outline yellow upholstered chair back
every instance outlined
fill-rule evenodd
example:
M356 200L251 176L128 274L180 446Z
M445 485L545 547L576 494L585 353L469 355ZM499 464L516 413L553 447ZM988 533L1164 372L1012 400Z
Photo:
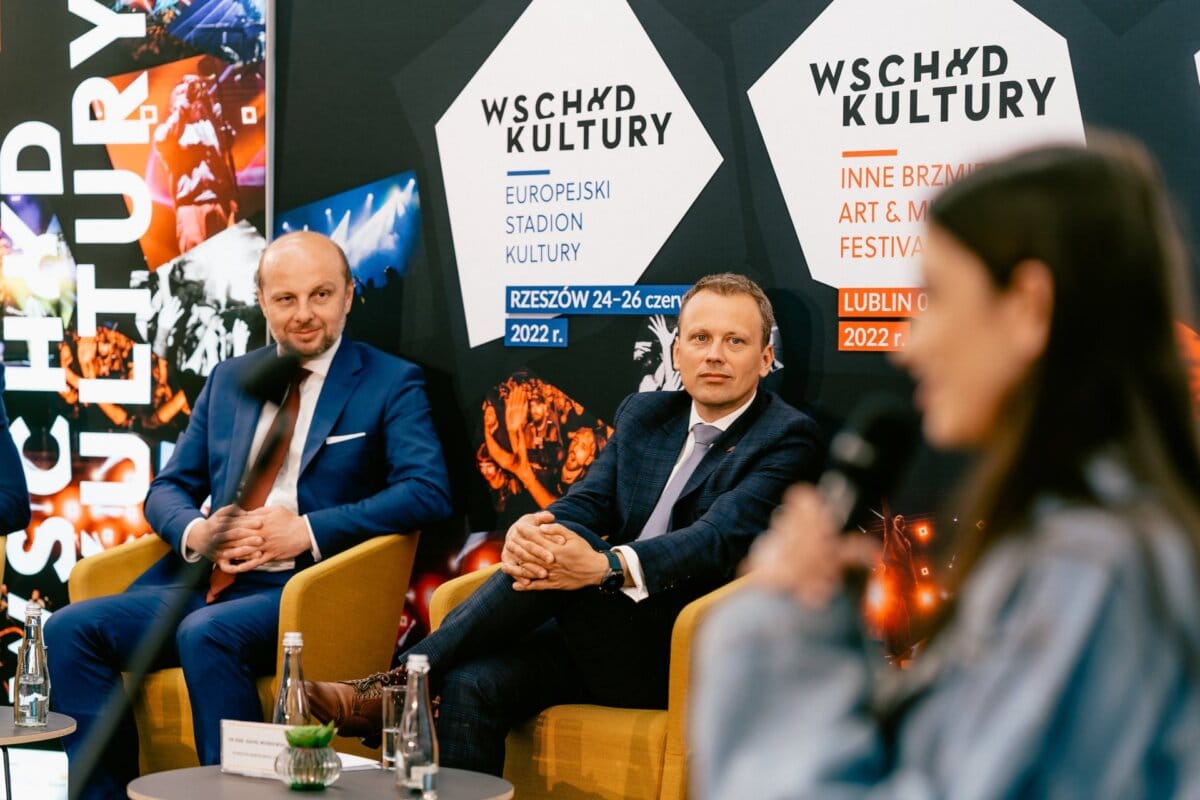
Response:
M418 534L378 536L295 574L287 583L281 597L279 631L297 630L304 634L304 668L306 680L331 680L362 675L384 668L390 663L416 550ZM151 672L136 698L134 711L139 733L141 769L145 773L198 765L192 728L190 705L181 668ZM76 563L67 582L71 602L118 593L167 552L167 546L158 536L147 535ZM280 652L275 675L264 677L257 683L266 719L273 708L282 656ZM335 749L375 758L379 754L351 739L335 738Z

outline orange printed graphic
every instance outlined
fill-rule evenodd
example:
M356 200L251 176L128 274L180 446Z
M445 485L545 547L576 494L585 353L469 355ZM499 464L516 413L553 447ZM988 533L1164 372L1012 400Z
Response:
M839 240L839 257L846 260L906 258L920 256L924 251L924 241L920 234L890 234L888 235L864 235L842 236Z
M845 318L886 318L911 317L919 314L924 310L926 301L923 290L911 288L841 288L838 293L838 316Z
M901 350L906 346L910 337L910 323L906 321L888 321L886 322L839 322L838 331L838 350L854 352L883 352Z
M898 156L898 149L875 149L873 150L850 150L842 151L842 158L879 157Z

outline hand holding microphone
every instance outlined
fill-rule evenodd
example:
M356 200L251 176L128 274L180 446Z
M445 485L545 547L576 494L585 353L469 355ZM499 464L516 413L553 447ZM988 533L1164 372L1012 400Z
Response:
M799 484L790 488L772 517L769 529L756 542L745 565L756 584L770 590L788 593L801 603L817 610L826 606L843 585L847 570L869 571L879 562L881 544L863 533L840 533L859 522L863 514L895 483L918 442L916 419L907 407L893 400L871 399L855 410L847 426L831 442L829 464L817 485Z
M853 569L868 571L878 563L881 550L879 543L863 533L851 533L843 536L828 505L817 488L809 484L797 484L788 490L781 505L772 517L770 528L755 543L747 563L753 582L764 588L789 594L802 604L814 609L824 608L842 587L845 571Z

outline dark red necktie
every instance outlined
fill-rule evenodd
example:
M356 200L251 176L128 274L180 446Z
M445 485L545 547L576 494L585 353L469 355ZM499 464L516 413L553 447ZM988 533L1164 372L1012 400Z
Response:
M308 369L300 368L288 387L285 398L262 445L264 446L278 437L279 443L253 485L249 487L242 501L243 510L250 511L263 506L274 485L279 472L289 453L300 405L300 385L310 373ZM209 587L205 602L211 603L234 582L236 576L214 567L210 575Z

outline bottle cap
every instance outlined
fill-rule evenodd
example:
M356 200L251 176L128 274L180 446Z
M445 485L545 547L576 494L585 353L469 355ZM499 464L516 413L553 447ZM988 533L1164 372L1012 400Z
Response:
M406 666L408 670L429 670L429 660L427 655L423 654L410 654L407 658Z
M290 631L292 632L285 632L283 636L283 647L303 647L303 638L301 632Z

